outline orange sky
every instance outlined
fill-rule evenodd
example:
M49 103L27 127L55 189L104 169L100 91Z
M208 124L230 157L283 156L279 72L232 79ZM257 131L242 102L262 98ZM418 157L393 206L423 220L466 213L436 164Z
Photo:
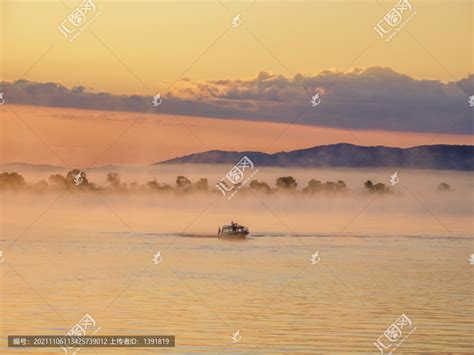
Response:
M125 1L95 0L98 15L73 43L66 40L58 27L81 1L33 1L11 0L0 2L2 54L0 58L2 79L10 81L21 79L43 82L58 82L68 87L79 85L95 90L115 93L153 95L164 90L182 75L195 80L253 77L261 71L285 75L300 73L310 75L329 69L347 70L355 67L366 68L374 65L387 67L415 78L448 81L458 80L473 72L472 22L474 11L472 1L454 0L447 2L410 0L417 15L388 43L380 39L373 26L397 3L393 0L361 1L225 1ZM235 29L231 27L232 17L240 14L242 25Z
M461 79L473 72L472 20L474 12L472 1L456 0L444 3L429 1L411 1L415 15L389 43L382 40L373 28L396 2L391 0L365 1L186 1L95 1L94 19L73 43L66 40L58 28L80 1L29 1L0 1L1 31L0 80L12 81L23 79L32 81L61 83L69 88L80 84L90 91L151 96L179 85L179 79L189 78L196 82L203 80L254 78L261 71L292 78L297 72L310 76L332 68L345 72L353 68L386 67L416 79L427 79L448 82ZM211 149L274 152L342 142L364 145L409 146L440 143L459 144L472 144L472 138L466 135L404 133L383 131L362 131L293 125L286 130L287 125L275 123L128 113L12 105L8 103L0 107L1 163L18 162L43 163L83 167L110 164L144 164ZM243 21L240 27L232 29L231 22L237 13ZM138 118L137 123L130 128L130 124Z
M142 165L193 153L214 149L224 150L273 152L306 148L314 146L342 142L364 145L377 145L406 147L418 145L443 143L450 144L473 144L473 137L462 135L401 133L394 132L345 130L274 123L162 115L69 109L31 106L3 105L0 111L1 119L1 163L24 162L39 164L49 164L82 168L111 164L132 165Z

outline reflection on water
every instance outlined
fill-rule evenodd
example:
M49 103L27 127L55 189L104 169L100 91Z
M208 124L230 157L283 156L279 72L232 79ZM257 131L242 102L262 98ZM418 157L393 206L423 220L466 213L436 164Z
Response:
M66 240L62 241L35 241L21 244L8 257L13 269L2 269L2 352L6 351L5 338L7 334L63 334L85 313L91 314L102 327L101 334L172 334L177 336L177 352L234 352L257 353L296 352L309 353L342 351L376 352L373 342L400 314L406 313L417 326L417 330L399 350L411 353L418 351L472 351L473 312L472 303L472 272L467 261L470 240L464 240L391 237L381 238L338 237L326 248L328 240L315 237L260 237L236 244L213 238L183 238L143 236L139 239L126 239L113 233L99 237L95 243ZM114 350L100 349L100 353L145 353L145 350ZM152 256L156 248L162 250L163 262L153 265ZM315 250L320 250L321 262L313 266L309 259ZM241 341L232 344L232 334L240 328Z
M86 313L92 315L101 328L100 335L175 335L177 347L164 353L341 353L379 353L373 342L402 314L406 314L418 328L396 352L472 353L474 323L472 266L467 260L473 251L472 234L472 212L453 197L449 200L454 206L439 205L437 197L424 205L435 213L440 223L415 202L376 199L357 219L352 218L368 203L366 199L300 201L290 204L286 201L267 201L273 214L257 203L237 199L225 209L217 202L202 213L209 201L126 200L104 195L107 207L98 199L67 194L35 223L28 227L54 200L55 196L27 197L2 196L2 231L0 249L4 251L5 263L1 264L0 353L21 353L6 349L6 335L11 334L64 334ZM250 227L251 235L246 241L216 239L217 226L233 218ZM101 349L82 349L81 353L130 354L157 353L152 349ZM28 349L27 353L61 353L57 351ZM154 256L159 250L162 261L154 263ZM318 251L318 263L311 263L311 257ZM232 337L238 329L240 340L234 343Z

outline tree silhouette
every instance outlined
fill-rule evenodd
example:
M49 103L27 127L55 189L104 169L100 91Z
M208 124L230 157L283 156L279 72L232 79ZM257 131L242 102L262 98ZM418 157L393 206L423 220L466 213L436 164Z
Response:
M344 181L340 180L336 183L331 181L327 181L326 183L322 183L318 180L312 179L308 182L308 186L303 189L303 193L315 193L323 191L326 192L336 192L341 191L346 189L346 185Z
M338 190L342 190L347 188L347 187L344 181L342 180L338 180L337 185Z
M95 185L89 182L85 173L78 169L73 169L67 172L66 177L60 174L54 174L49 177L48 180L52 187L56 189L69 189L74 188L83 190L86 189L94 189Z
M118 189L121 187L120 178L119 174L116 172L111 172L107 174L106 178L106 182L110 184L112 188L117 189Z
M449 191L451 189L450 185L444 182L443 182L439 184L437 188L439 192L440 191Z
M0 175L0 188L4 188L17 189L25 188L27 185L25 180L23 176L15 172L10 173L6 172L1 174Z
M386 193L391 192L391 188L382 183L378 183L374 185L371 180L367 180L364 184L365 187L368 191L376 193Z
M52 174L48 179L49 182L53 188L61 189L65 189L72 184L71 183L66 177L65 177L60 174Z
M155 180L157 179L155 178L151 181L147 182L147 185L150 189L158 191L168 191L172 190L171 186L164 184L159 183Z
M183 176L177 176L176 183L176 187L179 192L186 192L192 189L192 184L190 180L187 177Z
M270 193L271 192L271 188L270 187L267 183L263 182L259 182L258 180L252 180L249 184L249 188L252 190L266 193Z
M367 180L364 184L365 188L369 189L367 190L372 190L373 188L373 184L371 180Z
M320 181L315 179L311 179L308 183L307 187L303 188L303 192L306 193L315 193L320 191L323 189L323 185Z
M207 178L200 178L194 185L194 187L199 191L208 191L209 186Z
M277 188L285 190L295 190L297 186L297 183L295 179L291 176L286 176L284 177L280 177L276 179L276 184Z

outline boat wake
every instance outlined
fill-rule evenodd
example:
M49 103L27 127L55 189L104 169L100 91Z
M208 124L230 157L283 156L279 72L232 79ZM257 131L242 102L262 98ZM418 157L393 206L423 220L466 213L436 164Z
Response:
M291 234L289 233L267 232L258 232L256 233L251 233L246 237L247 239L264 238L316 238L361 238L365 239L370 238L376 239L379 238L402 238L425 239L444 239L448 238L453 240L458 239L472 239L472 236L459 235L453 236L449 235L401 235L367 234L364 235L347 233L341 234L328 234L306 233L295 233ZM147 237L176 238L199 238L218 239L218 234L179 233L168 232L166 233L144 233L122 232L102 232L104 234L127 237L140 237L138 238Z

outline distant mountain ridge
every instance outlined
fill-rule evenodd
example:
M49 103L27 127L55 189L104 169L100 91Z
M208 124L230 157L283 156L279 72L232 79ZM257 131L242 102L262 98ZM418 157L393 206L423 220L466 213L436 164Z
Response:
M10 163L0 164L0 172L7 171L21 171L26 172L24 171L33 172L56 172L61 171L65 169L64 167L46 164L37 164L17 162Z
M316 146L311 148L271 154L248 151L244 152L224 151L215 150L193 154L152 164L236 164L245 154L258 166L291 167L382 167L451 170L474 171L474 146L466 145L439 145L419 146L408 148L399 148L380 146L365 147L344 143L330 145Z

